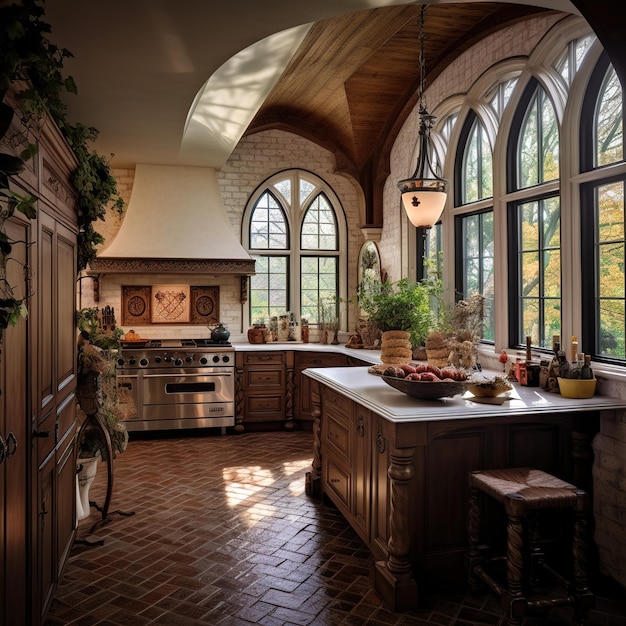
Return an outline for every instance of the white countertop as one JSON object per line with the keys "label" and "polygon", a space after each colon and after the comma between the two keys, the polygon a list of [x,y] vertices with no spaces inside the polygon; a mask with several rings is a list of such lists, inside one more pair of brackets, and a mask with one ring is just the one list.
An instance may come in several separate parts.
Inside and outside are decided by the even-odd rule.
{"label": "white countertop", "polygon": [[236,351],[276,351],[284,350],[331,353],[337,353],[347,355],[369,363],[375,364],[380,363],[380,350],[372,350],[348,348],[343,344],[334,345],[332,344],[307,343],[291,341],[285,342],[277,342],[254,344],[243,342],[233,342],[232,345]]}
{"label": "white countertop", "polygon": [[[543,390],[537,387],[525,387],[513,382],[513,390],[504,395],[508,398],[501,404],[489,404],[473,400],[474,396],[468,392],[462,395],[434,400],[420,400],[409,396],[387,385],[380,377],[367,372],[368,367],[334,368],[312,368],[304,370],[305,374],[389,420],[395,422],[426,420],[431,421],[466,419],[535,413],[582,412],[587,411],[621,409],[626,408],[626,401],[597,395],[589,399],[570,399]],[[485,377],[494,376],[496,372],[482,372]]]}

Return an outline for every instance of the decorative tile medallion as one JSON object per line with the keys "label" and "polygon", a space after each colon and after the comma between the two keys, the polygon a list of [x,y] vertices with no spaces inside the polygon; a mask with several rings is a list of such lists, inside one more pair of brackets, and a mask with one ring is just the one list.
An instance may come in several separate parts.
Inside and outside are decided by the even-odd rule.
{"label": "decorative tile medallion", "polygon": [[195,324],[215,325],[219,323],[219,287],[215,286],[191,286],[190,323]]}
{"label": "decorative tile medallion", "polygon": [[122,286],[122,318],[121,322],[123,326],[143,325],[151,323],[151,286]]}
{"label": "decorative tile medallion", "polygon": [[174,324],[188,323],[190,318],[190,289],[189,285],[181,284],[163,284],[152,286],[151,317],[152,323],[176,323]]}

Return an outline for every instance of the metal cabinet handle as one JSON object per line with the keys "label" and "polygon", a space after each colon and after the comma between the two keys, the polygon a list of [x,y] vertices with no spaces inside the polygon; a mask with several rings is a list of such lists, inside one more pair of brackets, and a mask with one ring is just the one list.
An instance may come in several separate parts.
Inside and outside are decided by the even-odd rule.
{"label": "metal cabinet handle", "polygon": [[49,430],[45,430],[41,431],[37,430],[33,430],[33,437],[40,438],[49,438],[51,434]]}
{"label": "metal cabinet handle", "polygon": [[6,443],[6,459],[11,458],[15,453],[17,449],[17,439],[13,432],[9,432]]}
{"label": "metal cabinet handle", "polygon": [[0,464],[4,463],[6,459],[6,445],[4,440],[2,436],[0,434]]}
{"label": "metal cabinet handle", "polygon": [[356,431],[358,436],[360,437],[364,437],[365,435],[364,419],[363,415],[358,415],[356,425]]}

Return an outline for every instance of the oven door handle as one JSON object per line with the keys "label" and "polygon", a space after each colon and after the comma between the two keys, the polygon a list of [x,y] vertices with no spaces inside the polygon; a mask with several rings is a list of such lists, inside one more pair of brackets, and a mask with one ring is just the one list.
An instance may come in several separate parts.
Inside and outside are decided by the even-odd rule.
{"label": "oven door handle", "polygon": [[174,373],[152,374],[144,374],[144,378],[179,378],[177,379],[186,378],[198,378],[199,376],[204,377],[233,377],[233,372],[229,371],[227,372],[206,372],[184,373]]}

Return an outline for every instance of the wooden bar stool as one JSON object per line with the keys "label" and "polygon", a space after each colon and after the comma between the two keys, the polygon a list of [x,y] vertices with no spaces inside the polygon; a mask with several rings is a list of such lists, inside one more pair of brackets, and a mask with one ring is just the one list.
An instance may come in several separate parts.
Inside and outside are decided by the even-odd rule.
{"label": "wooden bar stool", "polygon": [[[528,611],[563,606],[573,606],[576,622],[582,625],[595,599],[587,584],[587,528],[590,505],[590,499],[587,493],[545,472],[530,467],[470,472],[469,477],[470,494],[468,523],[469,547],[467,558],[470,589],[476,590],[482,580],[500,597],[509,626],[519,626]],[[574,517],[571,548],[572,566],[567,577],[550,567],[540,547],[538,520],[539,513],[549,509],[571,509]],[[507,517],[506,555],[502,556],[487,556],[491,547],[480,544],[481,526],[479,492],[486,494],[502,505]],[[506,574],[502,574],[500,583],[494,575],[496,563],[504,561]],[[554,584],[547,593],[544,581],[546,572]]]}

